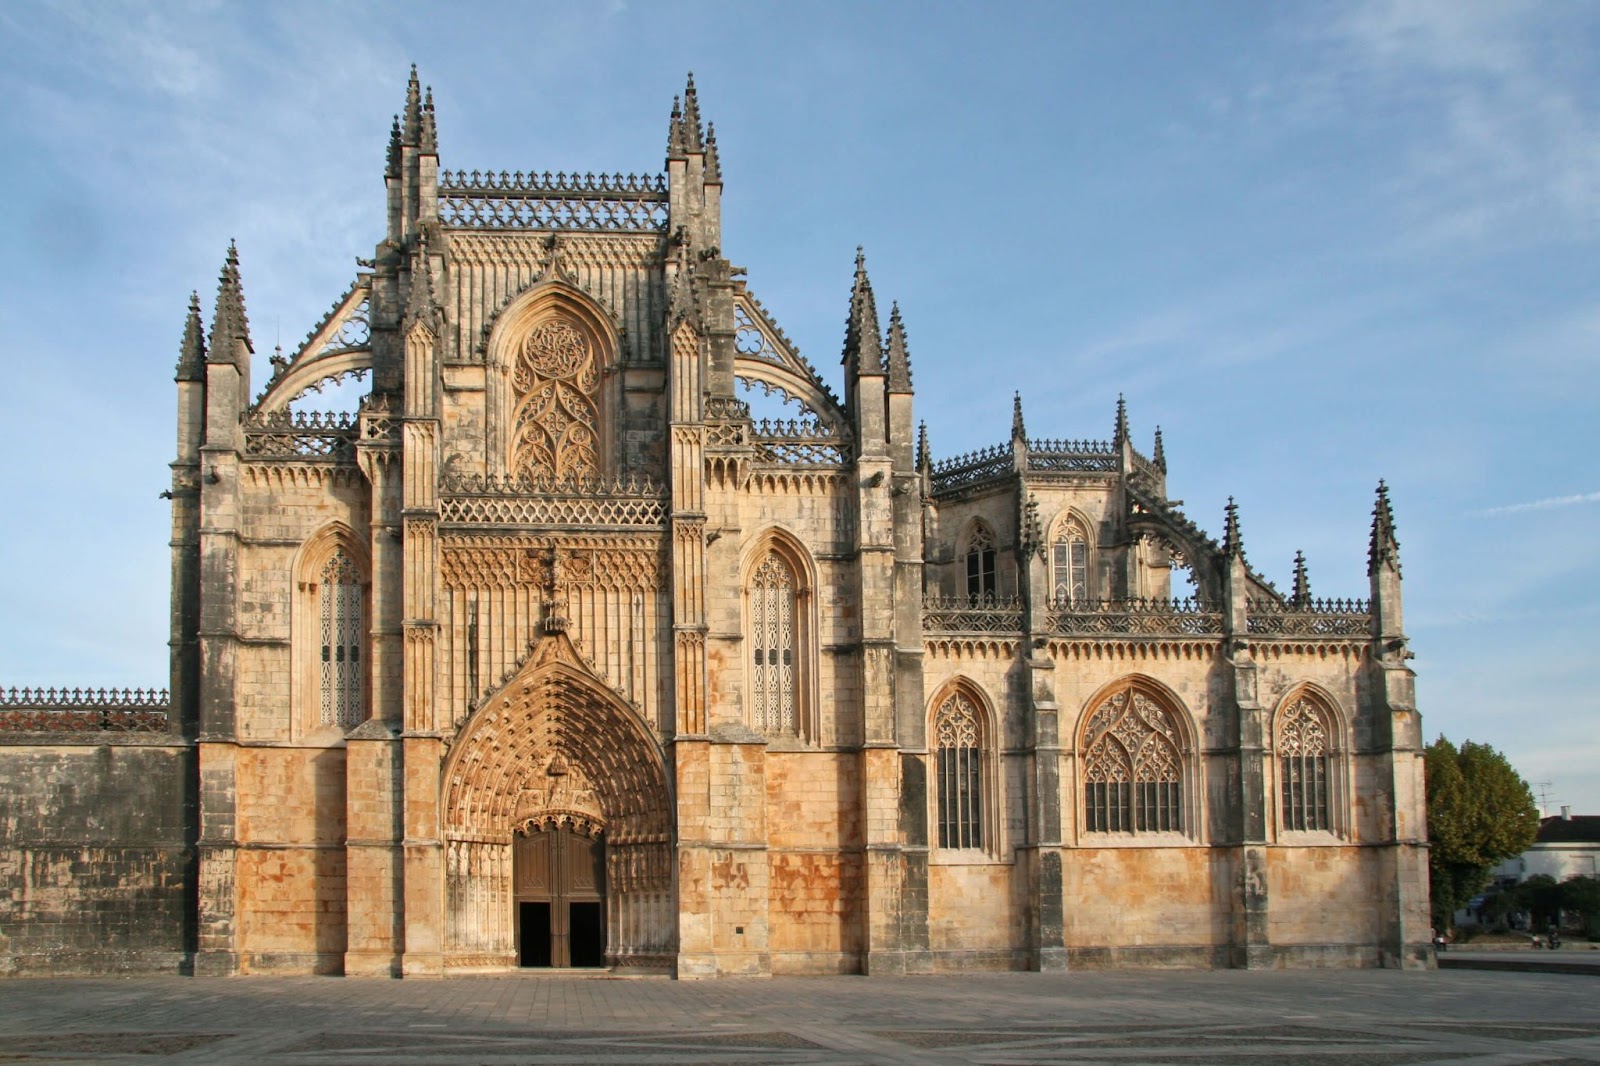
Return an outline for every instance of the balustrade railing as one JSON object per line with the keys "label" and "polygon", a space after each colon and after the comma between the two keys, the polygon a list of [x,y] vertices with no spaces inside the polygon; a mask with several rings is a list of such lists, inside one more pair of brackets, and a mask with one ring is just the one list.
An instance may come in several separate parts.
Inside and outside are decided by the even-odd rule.
{"label": "balustrade railing", "polygon": [[1247,604],[1247,624],[1250,635],[1271,636],[1367,636],[1371,634],[1372,618],[1370,601],[1358,599],[1314,599],[1280,605],[1270,600],[1250,600]]}
{"label": "balustrade railing", "polygon": [[450,227],[493,229],[561,229],[624,232],[663,232],[667,226],[668,198],[666,178],[660,175],[496,172],[444,171],[439,175],[438,202],[441,223]]}
{"label": "balustrade railing", "polygon": [[1023,617],[1021,604],[1017,599],[997,600],[991,597],[947,597],[931,596],[924,599],[922,614],[923,631],[928,634],[947,633],[995,633],[1016,634],[1022,631]]}
{"label": "balustrade railing", "polygon": [[349,461],[354,459],[354,445],[359,429],[358,415],[348,412],[312,412],[280,410],[250,413],[244,421],[245,455],[259,458],[313,458]]}
{"label": "balustrade railing", "polygon": [[110,688],[0,688],[0,732],[85,733],[110,732],[163,733],[168,731],[170,700],[166,689]]}
{"label": "balustrade railing", "polygon": [[1193,636],[1221,635],[1222,631],[1222,613],[1209,605],[1193,599],[1127,599],[1123,600],[1089,600],[1052,605],[1047,612],[1047,627],[1052,634],[1067,636],[1092,635]]}

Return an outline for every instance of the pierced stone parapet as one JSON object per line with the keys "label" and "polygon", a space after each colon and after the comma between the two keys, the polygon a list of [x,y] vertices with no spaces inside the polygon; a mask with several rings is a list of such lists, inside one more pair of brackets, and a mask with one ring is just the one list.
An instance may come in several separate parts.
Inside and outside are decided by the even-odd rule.
{"label": "pierced stone parapet", "polygon": [[752,441],[756,449],[758,461],[785,464],[814,465],[840,465],[847,461],[845,442],[833,428],[816,420],[805,419],[760,419],[752,424]]}
{"label": "pierced stone parapet", "polygon": [[923,599],[922,626],[925,633],[977,633],[1020,634],[1023,626],[1023,613],[1021,604],[1017,599],[997,600],[991,597],[947,597],[931,596]]}
{"label": "pierced stone parapet", "polygon": [[1013,451],[1008,443],[981,449],[934,463],[932,473],[932,491],[936,495],[1005,477],[1014,472]]}
{"label": "pierced stone parapet", "polygon": [[440,485],[440,522],[466,525],[659,527],[665,523],[669,511],[662,490],[649,478],[574,478],[554,479],[527,475],[498,477],[475,475],[445,476]]}
{"label": "pierced stone parapet", "polygon": [[1299,604],[1280,605],[1270,600],[1250,599],[1247,603],[1247,625],[1249,634],[1260,636],[1323,636],[1336,637],[1367,636],[1371,634],[1372,618],[1370,601],[1360,599],[1315,599]]}
{"label": "pierced stone parapet", "polygon": [[169,730],[169,694],[166,689],[44,688],[19,688],[0,689],[0,732],[84,733],[109,732],[164,733]]}
{"label": "pierced stone parapet", "polygon": [[354,441],[359,431],[358,415],[347,412],[293,412],[285,410],[251,412],[244,420],[245,455],[257,458],[312,458],[354,461]]}
{"label": "pierced stone parapet", "polygon": [[1051,607],[1047,615],[1047,627],[1053,635],[1095,635],[1186,636],[1222,634],[1222,613],[1195,599],[1141,599],[1091,600]]}
{"label": "pierced stone parapet", "polygon": [[668,218],[667,182],[663,175],[573,174],[444,171],[439,175],[439,218],[446,227],[507,230],[593,230],[619,232],[665,232]]}
{"label": "pierced stone parapet", "polygon": [[1118,450],[1113,443],[1104,441],[1039,439],[1028,441],[1027,465],[1029,472],[1115,472],[1118,468]]}

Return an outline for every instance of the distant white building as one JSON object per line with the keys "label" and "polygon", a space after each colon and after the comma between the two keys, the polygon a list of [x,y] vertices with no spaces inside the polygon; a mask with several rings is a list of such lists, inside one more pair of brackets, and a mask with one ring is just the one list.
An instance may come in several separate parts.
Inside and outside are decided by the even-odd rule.
{"label": "distant white building", "polygon": [[1570,806],[1562,806],[1560,815],[1543,818],[1535,841],[1520,857],[1504,862],[1495,872],[1496,878],[1521,882],[1534,875],[1547,874],[1559,882],[1575,876],[1600,876],[1600,824],[1600,815],[1572,815]]}

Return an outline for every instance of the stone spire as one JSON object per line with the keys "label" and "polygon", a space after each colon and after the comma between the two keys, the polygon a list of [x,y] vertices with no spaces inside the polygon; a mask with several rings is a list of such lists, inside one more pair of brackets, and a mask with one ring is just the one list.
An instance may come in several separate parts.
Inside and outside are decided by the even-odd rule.
{"label": "stone spire", "polygon": [[218,291],[209,345],[211,362],[231,363],[247,375],[253,347],[250,339],[248,322],[243,300],[236,243],[231,241],[219,279]]}
{"label": "stone spire", "polygon": [[1152,463],[1161,473],[1166,473],[1167,468],[1162,431],[1159,425],[1155,429]]}
{"label": "stone spire", "polygon": [[1379,479],[1374,507],[1369,549],[1369,575],[1374,574],[1385,565],[1391,565],[1396,573],[1400,571],[1399,544],[1395,535],[1394,520],[1387,487],[1384,481]]}
{"label": "stone spire", "polygon": [[722,184],[722,176],[714,126],[708,123],[705,145],[704,179],[707,184]]}
{"label": "stone spire", "polygon": [[1294,562],[1294,571],[1291,602],[1296,607],[1305,608],[1311,603],[1311,592],[1305,558],[1302,551],[1297,550]]}
{"label": "stone spire", "polygon": [[421,118],[420,149],[424,154],[437,155],[438,150],[437,139],[436,119],[431,86],[426,89],[425,101],[422,108]]}
{"label": "stone spire", "polygon": [[861,374],[875,374],[883,372],[883,355],[880,345],[880,333],[871,283],[866,270],[863,250],[858,246],[855,264],[855,272],[850,301],[850,309],[841,363],[846,367],[847,377],[852,379]]}
{"label": "stone spire", "polygon": [[926,422],[922,420],[919,424],[916,463],[917,470],[925,476],[931,475],[932,464]]}
{"label": "stone spire", "polygon": [[687,153],[687,139],[684,132],[681,98],[675,95],[673,101],[672,109],[669,121],[669,133],[667,151],[668,159],[680,159],[685,157]]}
{"label": "stone spire", "polygon": [[1017,442],[1026,440],[1026,434],[1022,402],[1019,391],[1014,393],[1013,418],[1011,432],[1011,441]]}
{"label": "stone spire", "polygon": [[1238,508],[1232,496],[1229,496],[1225,511],[1226,513],[1222,548],[1225,555],[1231,558],[1236,557],[1243,559],[1244,552],[1238,516]]}
{"label": "stone spire", "polygon": [[682,119],[686,148],[690,153],[699,153],[705,150],[704,136],[696,89],[692,72],[689,72],[683,100],[683,112]]}
{"label": "stone spire", "polygon": [[1126,403],[1123,395],[1119,393],[1117,405],[1113,444],[1120,445],[1129,440],[1129,427]]}
{"label": "stone spire", "polygon": [[405,317],[408,326],[420,323],[437,333],[436,320],[437,302],[434,296],[427,238],[425,230],[420,237],[416,255],[413,260]]}
{"label": "stone spire", "polygon": [[886,368],[888,379],[888,390],[892,393],[908,393],[912,391],[912,376],[906,334],[897,302],[892,304],[886,347]]}
{"label": "stone spire", "polygon": [[189,303],[176,371],[175,380],[181,382],[204,382],[204,365],[206,358],[205,341],[198,292],[192,292]]}
{"label": "stone spire", "polygon": [[419,144],[422,131],[422,112],[420,84],[416,64],[411,64],[405,104],[402,145],[415,147]]}

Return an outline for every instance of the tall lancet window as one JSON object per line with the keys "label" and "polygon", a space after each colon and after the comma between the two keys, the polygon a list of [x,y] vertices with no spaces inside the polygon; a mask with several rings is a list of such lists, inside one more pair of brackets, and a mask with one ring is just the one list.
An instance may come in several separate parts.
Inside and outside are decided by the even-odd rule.
{"label": "tall lancet window", "polygon": [[1089,597],[1089,547],[1087,533],[1082,523],[1075,516],[1068,518],[1059,524],[1051,545],[1052,603],[1058,607],[1068,607],[1083,604]]}
{"label": "tall lancet window", "polygon": [[794,571],[776,551],[769,551],[753,573],[749,589],[752,668],[751,701],[753,727],[762,732],[794,734],[799,733],[797,687],[796,624],[796,585]]}
{"label": "tall lancet window", "polygon": [[1130,687],[1105,698],[1090,716],[1081,741],[1084,754],[1084,829],[1089,832],[1122,832],[1126,833],[1181,832],[1184,828],[1183,760],[1179,730],[1173,714],[1139,689]]}
{"label": "tall lancet window", "polygon": [[967,596],[970,602],[977,603],[993,600],[996,594],[996,549],[994,536],[987,526],[980,522],[974,524],[969,535],[965,556]]}
{"label": "tall lancet window", "polygon": [[965,693],[956,690],[939,706],[934,723],[937,780],[938,838],[940,848],[980,848],[984,847],[983,750],[982,712]]}
{"label": "tall lancet window", "polygon": [[349,727],[359,724],[364,718],[362,673],[363,613],[363,591],[357,566],[343,550],[335,550],[321,568],[319,588],[320,654],[319,675],[321,724]]}
{"label": "tall lancet window", "polygon": [[1303,694],[1280,711],[1276,738],[1279,761],[1282,827],[1287,830],[1327,831],[1332,829],[1330,792],[1334,779],[1334,744],[1338,732],[1331,714],[1312,698]]}

